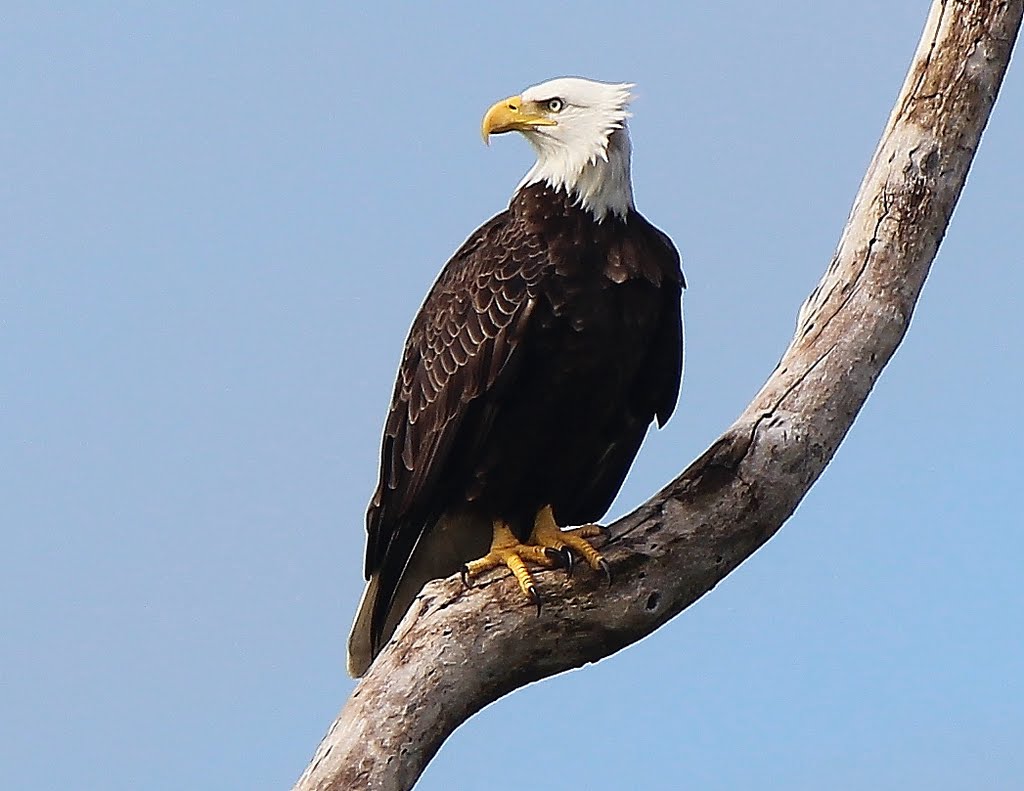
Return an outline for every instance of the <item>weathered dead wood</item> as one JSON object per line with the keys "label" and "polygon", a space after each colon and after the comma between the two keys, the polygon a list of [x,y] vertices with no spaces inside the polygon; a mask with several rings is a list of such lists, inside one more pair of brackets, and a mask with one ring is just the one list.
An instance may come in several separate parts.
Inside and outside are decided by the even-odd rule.
{"label": "weathered dead wood", "polygon": [[525,684],[602,658],[644,637],[701,597],[778,530],[829,462],[908,327],[913,309],[960,193],[1004,75],[1024,11],[1024,0],[1008,2],[936,0],[907,78],[857,196],[833,261],[801,310],[794,339],[773,374],[739,419],[701,456],[651,500],[613,526],[605,551],[615,572],[615,584],[608,589],[594,575],[578,574],[570,584],[561,573],[545,573],[542,583],[550,593],[543,618],[524,605],[512,579],[504,574],[467,593],[456,578],[428,585],[392,641],[351,696],[294,789],[409,789],[452,730],[485,705]]}

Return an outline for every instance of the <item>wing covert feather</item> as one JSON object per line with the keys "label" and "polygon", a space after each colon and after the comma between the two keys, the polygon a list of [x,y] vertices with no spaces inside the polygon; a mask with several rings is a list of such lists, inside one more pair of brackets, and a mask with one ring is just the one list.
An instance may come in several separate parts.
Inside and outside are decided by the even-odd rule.
{"label": "wing covert feather", "polygon": [[[367,578],[379,565],[401,529],[417,530],[432,516],[440,477],[447,467],[452,446],[461,430],[472,436],[485,428],[473,403],[497,385],[524,337],[532,307],[533,287],[544,263],[542,249],[509,242],[524,235],[512,233],[508,212],[497,216],[471,236],[447,263],[418,312],[408,335],[384,431],[379,482],[367,513],[368,540],[365,571]],[[403,536],[409,552],[418,536]]]}

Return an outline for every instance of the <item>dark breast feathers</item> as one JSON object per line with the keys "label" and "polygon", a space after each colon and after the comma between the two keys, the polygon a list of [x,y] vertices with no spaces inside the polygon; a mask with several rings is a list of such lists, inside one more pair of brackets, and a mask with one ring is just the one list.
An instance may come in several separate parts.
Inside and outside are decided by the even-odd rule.
{"label": "dark breast feathers", "polygon": [[[410,603],[395,595],[401,581],[412,573],[412,597],[426,579],[454,574],[460,565],[487,551],[493,518],[503,518],[522,539],[529,534],[536,511],[550,503],[561,525],[599,520],[615,497],[653,419],[663,425],[676,405],[682,367],[681,291],[683,283],[678,254],[668,237],[635,212],[598,223],[564,194],[541,184],[520,190],[507,210],[484,225],[453,255],[428,295],[409,333],[384,432],[379,483],[367,513],[366,576],[376,575],[373,609],[374,654],[381,636]],[[447,552],[435,546],[433,560],[415,560],[433,530],[440,534],[457,522],[472,540],[447,540]]]}

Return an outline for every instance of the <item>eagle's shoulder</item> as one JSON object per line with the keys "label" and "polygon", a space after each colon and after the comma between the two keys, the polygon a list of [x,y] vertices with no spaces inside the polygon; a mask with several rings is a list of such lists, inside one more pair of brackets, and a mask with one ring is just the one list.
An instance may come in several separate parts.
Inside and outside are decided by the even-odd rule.
{"label": "eagle's shoulder", "polygon": [[460,394],[461,401],[469,400],[492,383],[504,359],[500,343],[511,339],[502,337],[531,297],[534,287],[541,278],[547,259],[542,245],[513,212],[507,210],[492,218],[469,237],[446,264],[427,296],[411,327],[400,371],[402,394],[409,403],[408,417],[414,422],[420,414],[461,370],[471,364],[473,375]]}

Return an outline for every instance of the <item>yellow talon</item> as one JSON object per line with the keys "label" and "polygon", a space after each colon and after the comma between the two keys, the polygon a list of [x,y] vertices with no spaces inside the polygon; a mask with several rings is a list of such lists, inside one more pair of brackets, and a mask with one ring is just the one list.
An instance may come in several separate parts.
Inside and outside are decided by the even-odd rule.
{"label": "yellow talon", "polygon": [[604,529],[598,525],[587,525],[563,531],[556,523],[551,506],[545,506],[536,516],[533,528],[527,543],[521,543],[503,520],[494,520],[491,550],[486,555],[464,565],[462,571],[463,582],[469,587],[471,579],[493,569],[504,566],[511,570],[523,594],[535,604],[540,613],[541,600],[527,562],[548,568],[563,566],[572,574],[572,553],[578,554],[595,570],[602,572],[611,583],[609,564],[587,539],[604,535]]}
{"label": "yellow talon", "polygon": [[610,579],[610,574],[608,565],[601,555],[586,539],[603,535],[604,531],[601,526],[592,524],[569,530],[562,530],[555,521],[551,506],[546,506],[537,515],[529,542],[536,545],[550,547],[556,550],[570,549],[582,556],[594,570],[603,572]]}
{"label": "yellow talon", "polygon": [[466,564],[462,571],[463,580],[468,586],[470,579],[492,569],[504,566],[510,569],[515,577],[521,590],[537,607],[539,613],[541,604],[534,580],[526,565],[527,561],[546,567],[556,567],[560,562],[550,555],[545,547],[521,543],[512,532],[506,523],[496,519],[493,524],[493,535],[491,548],[487,555]]}

